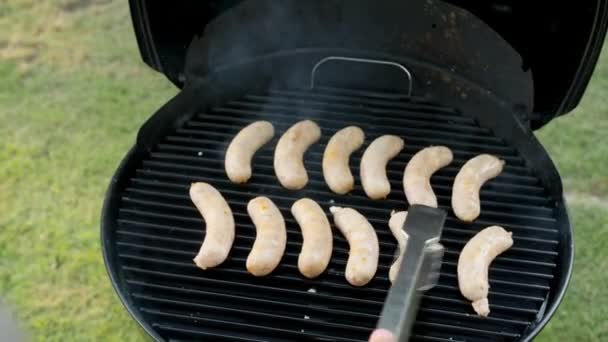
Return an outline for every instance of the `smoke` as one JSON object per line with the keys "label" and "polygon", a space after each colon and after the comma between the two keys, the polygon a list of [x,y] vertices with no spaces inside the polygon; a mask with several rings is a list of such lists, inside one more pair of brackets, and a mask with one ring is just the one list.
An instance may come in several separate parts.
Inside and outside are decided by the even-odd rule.
{"label": "smoke", "polygon": [[[208,24],[202,36],[191,44],[187,59],[186,73],[203,77],[211,72],[251,63],[250,69],[243,67],[240,72],[224,72],[225,78],[217,82],[242,86],[264,83],[266,88],[308,89],[310,82],[312,69],[319,60],[330,55],[363,58],[397,62],[409,70],[412,76],[413,93],[420,95],[433,94],[439,84],[450,88],[449,77],[438,78],[438,74],[457,74],[495,93],[516,99],[527,98],[530,91],[530,75],[521,71],[521,58],[513,48],[483,22],[465,10],[437,0],[393,0],[377,2],[366,0],[246,0],[219,15]],[[409,93],[410,81],[399,68],[376,65],[345,63],[329,63],[318,70],[318,84],[342,88]],[[440,73],[430,70],[429,65],[444,70]],[[306,118],[324,113],[312,113],[307,109]],[[293,114],[299,117],[299,109]]]}

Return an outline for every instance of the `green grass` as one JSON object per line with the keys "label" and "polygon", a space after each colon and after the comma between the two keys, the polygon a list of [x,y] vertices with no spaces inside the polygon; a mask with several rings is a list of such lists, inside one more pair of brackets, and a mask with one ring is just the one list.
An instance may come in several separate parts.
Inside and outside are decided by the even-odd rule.
{"label": "green grass", "polygon": [[[138,128],[146,118],[178,91],[164,78],[142,64],[132,30],[126,2],[101,0],[26,1],[0,1],[0,298],[9,303],[27,332],[35,341],[81,341],[88,340],[125,341],[142,340],[140,333],[113,293],[103,266],[99,244],[99,218],[101,202],[110,178],[123,155],[133,143]],[[608,56],[604,55],[583,101],[575,113],[556,120],[538,134],[557,164],[564,178],[575,230],[577,253],[575,273],[564,303],[538,340],[545,341],[563,340],[600,341],[608,339],[608,298],[604,295],[608,276],[603,270],[608,269],[608,175],[605,171],[608,147],[605,133],[608,129],[608,103],[604,97],[608,90]]]}

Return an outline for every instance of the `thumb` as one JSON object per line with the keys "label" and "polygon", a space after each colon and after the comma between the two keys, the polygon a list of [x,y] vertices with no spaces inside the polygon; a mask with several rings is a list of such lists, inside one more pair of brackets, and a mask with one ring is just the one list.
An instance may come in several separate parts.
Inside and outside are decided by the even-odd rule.
{"label": "thumb", "polygon": [[393,334],[393,333],[385,329],[375,329],[369,338],[369,342],[398,342]]}

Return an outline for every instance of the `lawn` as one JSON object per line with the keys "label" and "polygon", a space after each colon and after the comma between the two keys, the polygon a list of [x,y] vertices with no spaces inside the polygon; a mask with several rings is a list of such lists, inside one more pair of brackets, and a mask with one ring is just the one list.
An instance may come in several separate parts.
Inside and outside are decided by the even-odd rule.
{"label": "lawn", "polygon": [[[0,148],[0,299],[8,303],[29,335],[36,341],[129,341],[144,340],[114,294],[104,269],[99,244],[99,214],[104,191],[119,161],[133,142],[138,128],[145,119],[177,91],[165,78],[146,67],[139,57],[126,2],[102,0],[64,0],[56,1],[0,1]],[[608,54],[604,53],[583,102],[574,113],[554,121],[538,133],[562,172],[575,230],[576,262],[574,277],[565,300],[555,317],[541,335],[539,341],[608,341],[608,297],[605,290],[608,279],[608,246],[608,175],[605,170],[608,153],[608,99]]]}

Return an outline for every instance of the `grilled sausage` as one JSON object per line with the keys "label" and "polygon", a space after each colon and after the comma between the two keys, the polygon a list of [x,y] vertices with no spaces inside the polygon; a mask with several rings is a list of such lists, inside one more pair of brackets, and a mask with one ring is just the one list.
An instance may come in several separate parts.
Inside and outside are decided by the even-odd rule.
{"label": "grilled sausage", "polygon": [[335,225],[345,237],[349,244],[349,255],[346,267],[345,276],[348,282],[354,286],[363,286],[370,282],[376,273],[379,256],[379,245],[377,236],[373,227],[364,216],[355,210],[350,208],[330,207],[330,211],[333,216]]}
{"label": "grilled sausage", "polygon": [[304,198],[297,201],[292,205],[291,210],[292,214],[302,230],[303,240],[301,252],[298,259],[298,267],[302,275],[308,278],[314,278],[321,274],[325,270],[331,259],[333,244],[333,237],[331,227],[327,217],[321,207],[314,201],[308,198]]}
{"label": "grilled sausage", "polygon": [[256,230],[256,239],[246,261],[246,266],[248,271],[255,276],[264,276],[270,273],[277,267],[280,262],[286,247],[287,233],[284,219],[280,211],[272,201],[266,197],[257,197],[248,202],[247,211],[255,226]]}
{"label": "grilled sausage", "polygon": [[298,190],[304,187],[308,181],[308,177],[303,160],[303,155],[310,145],[318,141],[321,135],[321,131],[318,125],[312,121],[308,120],[304,120],[297,123],[292,126],[282,135],[277,144],[274,156],[274,167],[276,175],[283,187],[292,190]]}
{"label": "grilled sausage", "polygon": [[360,167],[360,175],[363,188],[368,197],[372,199],[382,199],[387,197],[390,192],[391,188],[386,172],[386,166],[389,160],[395,157],[404,147],[404,141],[399,137],[391,135],[384,135],[374,140],[365,151],[362,157]]}
{"label": "grilled sausage", "polygon": [[442,146],[426,147],[414,155],[408,163],[405,169],[403,179],[403,184],[406,197],[410,205],[419,204],[437,208],[438,204],[437,199],[433,191],[430,181],[431,176],[439,169],[449,164],[453,159],[453,154],[449,148]]}
{"label": "grilled sausage", "polygon": [[484,317],[489,314],[488,291],[489,291],[488,272],[489,265],[497,256],[505,251],[512,246],[513,242],[511,233],[498,226],[491,226],[482,230],[473,237],[464,247],[460,254],[457,268],[459,288],[464,297],[472,301],[472,305],[477,314]]}
{"label": "grilled sausage", "polygon": [[505,162],[492,155],[482,154],[471,159],[464,164],[458,173],[454,182],[451,201],[453,210],[456,216],[463,221],[467,222],[471,222],[479,216],[480,212],[480,204],[479,191],[485,182],[497,176],[502,172]]}
{"label": "grilled sausage", "polygon": [[195,264],[203,270],[214,267],[220,264],[227,258],[233,243],[235,235],[235,225],[232,212],[228,204],[219,192],[212,186],[206,183],[198,182],[191,185],[189,192],[192,201],[204,219],[206,226],[206,232],[204,240],[198,253],[194,259]]}
{"label": "grilled sausage", "polygon": [[398,273],[409,236],[403,229],[404,224],[407,216],[407,211],[394,212],[393,211],[389,220],[388,224],[391,231],[398,243],[398,245],[396,253],[397,257],[391,266],[389,272],[389,279],[391,283],[393,283]]}
{"label": "grilled sausage", "polygon": [[257,121],[242,129],[233,139],[228,147],[225,157],[225,168],[228,178],[235,184],[246,183],[250,178],[252,174],[251,162],[252,158],[256,151],[271,140],[274,135],[274,127],[269,121]]}
{"label": "grilled sausage", "polygon": [[332,191],[338,194],[346,194],[354,188],[354,178],[349,167],[349,159],[351,154],[356,150],[360,148],[363,143],[365,138],[365,133],[358,127],[354,126],[350,126],[340,130],[332,136],[328,143],[324,152],[322,161],[323,175],[327,184]]}

